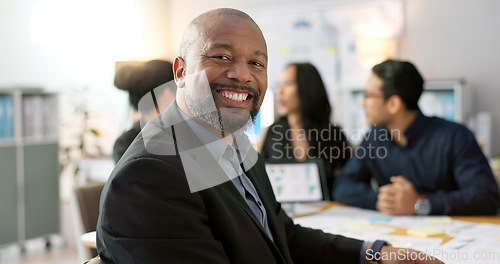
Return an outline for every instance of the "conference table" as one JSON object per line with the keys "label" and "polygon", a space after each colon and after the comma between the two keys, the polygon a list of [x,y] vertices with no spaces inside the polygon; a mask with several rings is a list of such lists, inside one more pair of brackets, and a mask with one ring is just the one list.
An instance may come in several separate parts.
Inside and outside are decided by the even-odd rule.
{"label": "conference table", "polygon": [[[352,207],[336,202],[325,202],[327,203],[314,204],[310,204],[300,205],[308,207],[307,213],[302,213],[298,212],[298,215],[293,216],[294,219],[299,219],[303,217],[311,216],[316,215],[329,210],[333,208],[338,207],[352,208]],[[500,225],[500,216],[452,216],[451,219],[473,223],[484,223]],[[86,233],[81,236],[81,240],[84,245],[91,248],[96,248],[96,232],[95,231]],[[404,228],[392,226],[388,223],[389,224],[380,224],[378,225],[390,227],[394,230],[389,234],[393,235],[406,236],[408,230]],[[445,234],[441,235],[433,236],[433,238],[442,238],[442,244],[448,242],[454,238]]]}
{"label": "conference table", "polygon": [[[482,224],[491,224],[500,225],[500,215],[495,216],[450,216],[451,220],[455,220],[473,223]],[[318,207],[318,211],[299,215],[293,218],[298,218],[316,215],[322,212],[324,212],[335,207],[353,208],[353,207],[336,202],[326,202],[328,203],[315,205]],[[388,227],[394,229],[394,231],[390,232],[389,235],[408,236],[408,228],[399,227],[392,225],[388,222],[389,223],[378,223],[379,226]],[[442,238],[442,244],[446,243],[455,238],[444,234],[442,235],[433,235],[432,238]],[[422,219],[422,216],[407,216],[408,219],[415,219],[419,218]],[[380,214],[379,212],[373,211],[374,214]],[[500,241],[500,232],[497,239]],[[430,216],[426,218],[431,218],[434,216]],[[435,217],[440,218],[440,215]],[[370,210],[364,210],[367,211],[372,211]]]}
{"label": "conference table", "polygon": [[[452,220],[457,220],[470,222],[477,223],[485,223],[496,224],[500,225],[500,215],[496,215],[498,216],[451,216]],[[327,210],[333,207],[351,207],[351,206],[336,202],[332,201],[327,202],[319,204],[309,204],[310,206],[314,206],[318,208],[318,212],[307,213],[296,216],[294,218],[298,217],[302,217],[316,214],[323,211]]]}
{"label": "conference table", "polygon": [[[476,223],[484,223],[499,224],[500,226],[500,215],[498,216],[452,216],[450,217],[454,220],[458,220]],[[315,212],[303,214],[297,216],[295,217],[300,217],[312,215],[326,210],[336,206],[339,207],[351,207],[351,206],[340,203],[333,201],[329,201],[329,202],[318,204],[309,204],[312,206],[318,207],[318,212]]]}

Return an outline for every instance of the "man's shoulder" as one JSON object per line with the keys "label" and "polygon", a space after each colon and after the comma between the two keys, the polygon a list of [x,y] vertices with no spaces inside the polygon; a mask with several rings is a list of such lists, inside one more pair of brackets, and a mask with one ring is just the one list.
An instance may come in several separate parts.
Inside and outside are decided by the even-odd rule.
{"label": "man's shoulder", "polygon": [[[190,193],[184,170],[180,156],[176,155],[159,155],[149,152],[146,147],[141,134],[139,135],[113,169],[107,183],[108,188],[103,189],[104,197],[120,195],[119,193],[124,191],[129,192],[136,191],[140,189],[145,192],[154,193],[162,192],[167,190],[178,195],[186,195]],[[160,186],[164,188],[159,190]]]}
{"label": "man's shoulder", "polygon": [[429,130],[433,132],[436,136],[440,135],[446,137],[459,133],[460,134],[470,134],[471,132],[465,125],[451,121],[438,117],[428,117],[429,121]]}
{"label": "man's shoulder", "polygon": [[182,168],[182,164],[179,157],[174,136],[170,127],[160,126],[154,122],[149,122],[142,130],[130,145],[125,153],[116,165],[112,176],[118,172],[123,173],[124,169],[136,166],[140,164],[154,162],[168,164],[172,166]]}

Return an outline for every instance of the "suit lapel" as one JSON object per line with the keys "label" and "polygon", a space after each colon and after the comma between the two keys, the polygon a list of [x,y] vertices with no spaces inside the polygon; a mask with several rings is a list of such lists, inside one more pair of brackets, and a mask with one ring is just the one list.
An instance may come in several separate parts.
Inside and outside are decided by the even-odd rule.
{"label": "suit lapel", "polygon": [[168,127],[173,125],[178,152],[181,158],[191,192],[200,191],[208,188],[215,187],[221,191],[227,192],[230,198],[235,201],[238,205],[252,221],[265,238],[275,255],[277,260],[280,259],[283,263],[285,262],[280,250],[286,247],[286,236],[277,228],[279,221],[274,210],[273,198],[269,198],[269,190],[265,190],[264,186],[258,178],[267,176],[264,167],[255,166],[258,159],[258,155],[252,147],[243,162],[243,170],[252,168],[245,172],[255,186],[260,197],[265,206],[268,218],[268,222],[274,241],[271,240],[255,215],[234,185],[229,178],[209,151],[201,142],[182,117],[178,111],[175,100],[164,112],[161,117],[163,123]]}
{"label": "suit lapel", "polygon": [[[280,248],[276,246],[274,242],[279,238],[279,241],[283,240],[282,235],[277,235],[278,233],[273,230],[270,225],[271,232],[273,235],[274,243],[269,237],[267,233],[249,206],[241,195],[236,188],[232,182],[230,183],[224,184],[221,186],[228,194],[231,199],[235,200],[238,205],[252,221],[253,223],[258,229],[260,233],[265,239],[269,247],[275,256],[277,262],[286,263],[280,251]],[[264,199],[261,198],[268,213],[268,219],[269,225],[271,221],[269,218],[269,210],[267,209],[269,205],[264,202]],[[249,175],[249,172],[246,172],[247,176]],[[257,190],[259,188],[256,186]],[[275,223],[272,224],[275,226]],[[259,194],[260,197],[260,191]]]}
{"label": "suit lapel", "polygon": [[[279,219],[275,208],[276,204],[274,203],[275,199],[270,183],[268,181],[267,174],[264,166],[259,166],[259,161],[263,163],[260,159],[255,165],[249,169],[247,168],[246,174],[254,185],[257,191],[260,198],[263,203],[267,213],[268,222],[270,230],[273,236],[274,244],[271,240],[272,247],[275,251],[278,256],[283,260],[285,259],[281,252],[286,252],[287,245],[286,236],[282,230],[282,224],[280,219]],[[257,155],[256,151],[252,148],[248,151],[253,152]],[[265,235],[267,236],[263,228],[261,228]]]}
{"label": "suit lapel", "polygon": [[230,178],[220,166],[218,162],[208,150],[206,145],[202,143],[186,122],[178,111],[176,103],[174,101],[162,115],[162,122],[168,127],[172,126],[172,130],[174,134],[178,153],[181,159],[188,183],[191,192],[196,192],[222,184],[230,180]]}
{"label": "suit lapel", "polygon": [[[252,220],[262,231],[265,235],[265,232],[252,211],[244,199],[238,191],[232,182],[231,183],[223,184],[224,182],[229,180],[226,174],[218,164],[218,163],[208,150],[201,142],[182,117],[178,111],[175,100],[162,115],[163,122],[168,126],[173,125],[177,144],[179,152],[185,152],[190,155],[183,158],[191,158],[190,161],[197,163],[196,166],[204,169],[204,171],[199,171],[200,175],[204,175],[208,174],[212,177],[217,177],[213,175],[225,175],[225,181],[220,184],[225,190],[230,193],[230,197],[234,197],[238,204]],[[183,160],[184,169],[186,169],[186,165]]]}
{"label": "suit lapel", "polygon": [[239,207],[250,217],[252,221],[258,228],[263,235],[267,237],[266,231],[265,231],[253,212],[245,200],[236,188],[232,182],[223,185],[224,188],[231,198],[235,200]]}

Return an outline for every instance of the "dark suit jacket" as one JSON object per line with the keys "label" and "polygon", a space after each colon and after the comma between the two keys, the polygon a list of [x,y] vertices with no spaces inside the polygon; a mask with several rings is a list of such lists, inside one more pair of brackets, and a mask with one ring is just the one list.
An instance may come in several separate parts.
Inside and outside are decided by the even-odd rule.
{"label": "dark suit jacket", "polygon": [[[284,212],[275,198],[260,155],[253,167],[245,172],[255,186],[267,212],[270,229],[273,235],[273,241],[269,238],[250,208],[230,180],[214,187],[191,193],[180,154],[184,150],[202,145],[193,133],[183,121],[174,103],[162,114],[161,118],[151,122],[146,126],[129,148],[117,165],[106,185],[101,196],[100,215],[97,230],[97,246],[102,263],[143,263],[147,264],[162,263],[202,263],[206,264],[237,263],[359,263],[359,257],[362,241],[329,234],[296,225]],[[208,168],[202,177],[219,177],[217,169]],[[180,137],[193,139],[188,142],[179,142]],[[210,155],[203,148],[198,155]],[[176,147],[173,155],[161,155],[172,152],[172,147]]]}
{"label": "dark suit jacket", "polygon": [[141,130],[140,122],[139,121],[135,123],[131,129],[125,132],[117,138],[114,145],[112,154],[113,160],[114,160],[116,164],[122,156],[130,145],[140,132]]}

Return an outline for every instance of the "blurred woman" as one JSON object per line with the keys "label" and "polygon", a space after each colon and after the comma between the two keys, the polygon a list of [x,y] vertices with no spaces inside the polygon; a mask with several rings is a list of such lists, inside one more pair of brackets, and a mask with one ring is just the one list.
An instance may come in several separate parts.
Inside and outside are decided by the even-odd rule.
{"label": "blurred woman", "polygon": [[176,89],[175,83],[173,83],[173,76],[172,63],[164,60],[151,60],[139,66],[125,66],[118,71],[115,76],[114,83],[117,88],[128,92],[129,96],[129,102],[134,111],[133,117],[134,124],[132,128],[121,135],[116,141],[113,148],[113,158],[116,164],[141,130],[141,125],[139,118],[143,121],[143,125],[158,116],[154,104],[145,101],[145,103],[140,104],[142,98],[147,94],[154,90],[155,98],[157,102],[158,110],[162,112],[175,99]]}
{"label": "blurred woman", "polygon": [[332,111],[323,82],[317,69],[311,63],[294,63],[287,66],[280,75],[279,82],[279,89],[277,93],[277,110],[280,118],[264,132],[259,145],[259,150],[264,158],[271,161],[281,161],[285,160],[304,161],[314,159],[323,159],[327,176],[327,182],[330,193],[333,185],[333,181],[352,154],[352,150],[350,144],[340,128],[330,123],[330,116]]}

